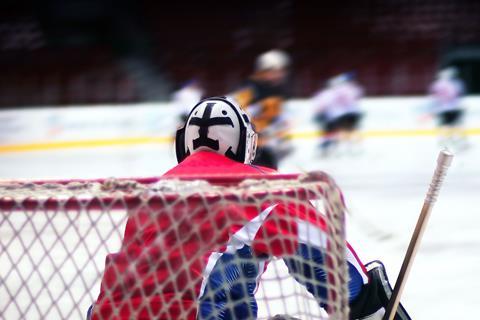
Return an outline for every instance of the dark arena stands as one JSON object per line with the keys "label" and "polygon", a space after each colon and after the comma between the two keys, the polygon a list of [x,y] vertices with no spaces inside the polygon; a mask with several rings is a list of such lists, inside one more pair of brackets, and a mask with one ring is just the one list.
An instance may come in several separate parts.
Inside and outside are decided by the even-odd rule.
{"label": "dark arena stands", "polygon": [[[478,209],[480,144],[480,0],[72,0],[0,0],[0,320],[190,319],[379,319],[388,300],[400,302],[414,320],[479,319],[480,214]],[[222,98],[226,95],[236,100],[246,114]],[[390,296],[386,271],[398,294]]]}
{"label": "dark arena stands", "polygon": [[209,95],[225,94],[239,85],[252,70],[255,57],[264,50],[279,48],[286,50],[292,56],[291,92],[294,97],[308,97],[330,77],[346,70],[354,70],[370,96],[423,94],[437,69],[448,64],[457,66],[466,82],[469,92],[480,92],[480,2],[476,0],[406,0],[282,1],[184,1],[126,0],[47,0],[43,1],[3,0],[0,5],[0,107],[109,103],[168,100],[171,92],[182,83],[193,78],[199,79]]}

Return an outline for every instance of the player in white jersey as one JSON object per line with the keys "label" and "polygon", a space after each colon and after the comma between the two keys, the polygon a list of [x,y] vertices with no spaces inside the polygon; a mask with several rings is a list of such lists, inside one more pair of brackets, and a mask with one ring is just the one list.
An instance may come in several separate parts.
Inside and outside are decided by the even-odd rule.
{"label": "player in white jersey", "polygon": [[345,145],[351,151],[355,144],[359,143],[360,137],[358,133],[358,129],[362,115],[362,112],[359,105],[359,101],[363,96],[363,89],[355,80],[354,73],[343,73],[329,80],[326,88],[314,95],[312,101],[315,106],[315,120],[321,126],[323,133],[323,137],[320,146],[323,155],[329,155],[333,150],[341,144]]}
{"label": "player in white jersey", "polygon": [[431,85],[429,89],[429,101],[426,112],[435,117],[440,131],[440,143],[442,146],[451,147],[455,149],[462,149],[468,146],[462,124],[464,113],[461,103],[461,98],[464,94],[465,90],[463,81],[458,76],[458,71],[453,66],[439,71],[435,80]]}

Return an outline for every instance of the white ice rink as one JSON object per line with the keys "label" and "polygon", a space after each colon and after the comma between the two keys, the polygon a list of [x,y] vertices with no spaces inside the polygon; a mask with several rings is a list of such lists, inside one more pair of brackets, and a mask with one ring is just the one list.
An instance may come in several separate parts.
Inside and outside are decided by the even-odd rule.
{"label": "white ice rink", "polygon": [[[344,155],[328,159],[319,157],[314,148],[316,141],[311,138],[295,140],[296,152],[282,163],[280,172],[291,172],[323,170],[331,174],[343,190],[350,211],[348,223],[348,239],[364,263],[376,259],[383,260],[393,285],[399,270],[411,235],[415,226],[433,171],[439,148],[436,138],[430,135],[413,135],[398,137],[369,137],[364,140],[361,154],[353,156]],[[477,319],[480,287],[480,206],[476,203],[480,192],[480,135],[470,135],[471,148],[456,155],[429,221],[428,226],[405,288],[402,301],[414,320],[465,319]],[[172,146],[164,144],[140,144],[140,145],[61,149],[41,151],[11,152],[0,153],[0,178],[78,178],[144,176],[158,176],[175,164]],[[81,316],[74,313],[73,318]]]}

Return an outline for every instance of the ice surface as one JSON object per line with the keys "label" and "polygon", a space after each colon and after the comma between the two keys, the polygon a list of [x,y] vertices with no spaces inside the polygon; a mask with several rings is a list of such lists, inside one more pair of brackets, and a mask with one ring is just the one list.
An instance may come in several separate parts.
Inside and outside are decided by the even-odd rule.
{"label": "ice surface", "polygon": [[[296,140],[296,152],[281,164],[281,172],[294,172],[310,170],[325,170],[331,174],[344,191],[349,210],[348,231],[349,241],[365,263],[374,259],[381,259],[385,264],[392,284],[394,283],[419,214],[434,168],[439,148],[435,137],[425,136],[373,138],[364,140],[361,154],[353,155],[346,154],[327,159],[321,158],[315,150],[316,141],[312,139]],[[402,301],[414,319],[471,319],[477,312],[479,302],[480,280],[477,275],[480,268],[480,210],[476,199],[480,191],[479,136],[470,136],[472,148],[456,155],[432,214],[403,295]],[[92,148],[10,153],[0,154],[0,179],[15,178],[78,178],[144,176],[160,175],[176,163],[172,146],[153,144],[137,146]],[[91,297],[83,297],[82,303],[87,306]],[[71,318],[80,318],[80,314],[74,313]],[[6,271],[2,260],[2,277]],[[100,263],[105,258],[101,252]],[[54,314],[60,315],[62,307]]]}

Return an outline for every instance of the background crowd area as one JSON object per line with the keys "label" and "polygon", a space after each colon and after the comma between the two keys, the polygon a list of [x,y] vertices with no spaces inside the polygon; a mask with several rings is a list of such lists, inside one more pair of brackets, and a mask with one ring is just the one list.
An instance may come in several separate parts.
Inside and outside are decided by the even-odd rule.
{"label": "background crowd area", "polygon": [[190,2],[114,0],[5,0],[0,5],[0,108],[7,109],[25,107],[168,101],[174,91],[193,78],[201,83],[206,96],[222,95],[235,89],[253,71],[255,58],[261,53],[272,48],[281,49],[290,55],[289,93],[291,97],[302,98],[312,96],[331,76],[353,69],[367,96],[423,95],[439,69],[445,66],[455,66],[466,85],[466,93],[480,93],[480,2],[474,0],[400,1],[367,0],[357,1],[258,1],[224,2],[211,0]]}

